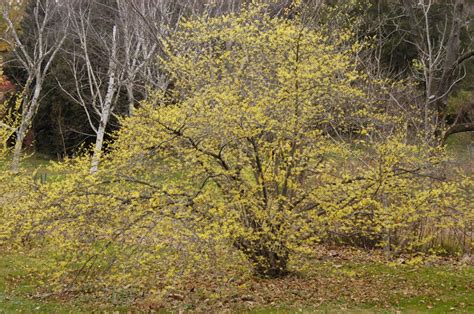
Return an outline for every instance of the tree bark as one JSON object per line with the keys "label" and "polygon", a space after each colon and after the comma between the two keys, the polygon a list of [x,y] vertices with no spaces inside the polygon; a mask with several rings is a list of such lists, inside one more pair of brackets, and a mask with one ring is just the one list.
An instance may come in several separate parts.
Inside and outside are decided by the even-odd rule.
{"label": "tree bark", "polygon": [[132,83],[127,83],[126,86],[128,102],[128,115],[130,116],[134,115],[133,114],[135,103],[134,90],[133,85]]}
{"label": "tree bark", "polygon": [[23,142],[26,136],[27,128],[26,128],[24,123],[22,123],[16,133],[15,143],[13,153],[13,155],[11,167],[11,171],[15,174],[19,172],[19,166],[21,159],[21,155],[23,146]]}
{"label": "tree bark", "polygon": [[97,173],[99,165],[102,152],[103,145],[106,128],[108,118],[104,115],[101,119],[97,134],[96,140],[95,142],[91,165],[91,171],[90,169],[91,174]]}
{"label": "tree bark", "polygon": [[438,86],[437,96],[439,99],[437,102],[437,109],[439,118],[445,121],[446,117],[446,112],[449,93],[451,90],[456,79],[455,72],[459,65],[458,63],[461,41],[461,30],[463,22],[464,9],[465,5],[465,0],[456,0],[453,10],[453,18],[450,32],[446,46],[446,54],[443,66],[443,69]]}
{"label": "tree bark", "polygon": [[97,130],[97,136],[94,149],[91,166],[91,174],[97,172],[100,161],[106,129],[112,110],[113,100],[117,88],[116,83],[116,71],[117,73],[116,54],[117,49],[116,40],[116,26],[114,26],[112,33],[112,40],[111,55],[109,61],[109,68],[108,70],[109,78],[107,91],[105,99],[101,109],[101,120],[99,126]]}

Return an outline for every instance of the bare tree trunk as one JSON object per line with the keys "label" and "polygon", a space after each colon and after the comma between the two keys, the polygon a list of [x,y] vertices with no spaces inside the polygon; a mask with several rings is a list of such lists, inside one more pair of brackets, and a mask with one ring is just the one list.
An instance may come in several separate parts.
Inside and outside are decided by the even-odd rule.
{"label": "bare tree trunk", "polygon": [[26,136],[26,133],[28,129],[25,124],[26,123],[22,123],[16,133],[15,143],[13,153],[13,155],[11,167],[11,171],[14,173],[18,173],[19,171],[19,166],[21,159],[21,154],[23,146],[23,142]]}
{"label": "bare tree trunk", "polygon": [[446,46],[446,57],[443,65],[443,69],[439,84],[439,99],[437,103],[438,118],[444,122],[446,118],[446,112],[449,93],[456,81],[456,76],[455,72],[458,66],[457,61],[460,54],[461,38],[461,30],[464,18],[464,0],[456,0],[453,10],[453,14],[451,30]]}
{"label": "bare tree trunk", "polygon": [[19,166],[21,159],[21,155],[23,146],[23,142],[31,125],[34,116],[38,108],[39,104],[39,97],[41,92],[42,86],[42,78],[38,71],[38,75],[36,77],[36,82],[33,96],[30,102],[29,98],[24,98],[23,101],[24,102],[22,107],[25,111],[22,113],[22,117],[20,126],[16,132],[16,139],[13,154],[11,169],[13,173],[19,173]]}
{"label": "bare tree trunk", "polygon": [[134,115],[133,114],[135,103],[134,91],[133,84],[131,83],[127,83],[126,86],[127,95],[128,99],[128,115],[130,116]]}
{"label": "bare tree trunk", "polygon": [[106,129],[112,110],[113,103],[113,99],[117,89],[116,78],[117,67],[116,58],[117,45],[116,40],[116,26],[114,26],[112,33],[112,40],[111,55],[109,61],[109,66],[108,73],[109,77],[107,93],[103,104],[101,110],[101,118],[99,126],[97,130],[97,136],[92,159],[91,170],[90,172],[93,173],[97,172],[100,161]]}
{"label": "bare tree trunk", "polygon": [[101,119],[97,134],[96,141],[94,146],[94,150],[92,158],[91,167],[91,171],[90,169],[91,174],[92,174],[98,171],[103,145],[106,128],[107,122],[108,119],[104,115]]}
{"label": "bare tree trunk", "polygon": [[[97,130],[97,135],[93,153],[90,172],[92,174],[98,171],[98,169],[102,152],[105,134],[111,110],[111,106],[106,107],[102,114],[101,119],[99,126]],[[115,92],[115,87],[110,84],[115,84],[114,79],[115,78],[111,78],[110,82],[109,80],[109,91],[106,98],[110,98],[109,104],[111,104],[113,96]]]}

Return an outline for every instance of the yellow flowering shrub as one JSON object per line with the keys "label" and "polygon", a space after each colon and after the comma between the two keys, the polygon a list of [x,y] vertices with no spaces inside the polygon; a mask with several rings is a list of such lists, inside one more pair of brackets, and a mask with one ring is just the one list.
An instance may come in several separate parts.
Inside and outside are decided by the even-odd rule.
{"label": "yellow flowering shrub", "polygon": [[460,230],[472,222],[472,179],[466,177],[458,184],[446,180],[443,150],[410,141],[403,114],[387,111],[382,103],[370,97],[366,75],[358,70],[356,54],[361,45],[352,44],[352,33],[343,31],[330,36],[307,26],[297,18],[291,20],[270,16],[261,5],[254,4],[247,9],[217,17],[204,17],[183,21],[179,29],[164,45],[167,57],[161,60],[172,79],[171,87],[164,91],[152,91],[152,95],[133,116],[122,120],[122,127],[97,173],[90,175],[88,155],[50,166],[49,173],[55,173],[46,184],[32,185],[25,199],[6,207],[4,230],[11,243],[42,247],[51,257],[50,283],[61,289],[84,285],[106,293],[120,286],[125,297],[142,293],[161,295],[192,276],[198,277],[205,273],[225,282],[235,273],[248,273],[249,269],[258,276],[275,277],[284,275],[300,253],[311,253],[315,244],[330,241],[385,248],[394,252],[425,249],[437,239],[422,229],[429,226],[438,232],[454,227]]}

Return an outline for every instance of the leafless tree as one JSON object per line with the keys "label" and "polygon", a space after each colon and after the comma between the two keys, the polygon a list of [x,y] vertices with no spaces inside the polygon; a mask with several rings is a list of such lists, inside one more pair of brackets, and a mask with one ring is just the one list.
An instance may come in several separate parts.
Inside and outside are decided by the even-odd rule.
{"label": "leafless tree", "polygon": [[120,34],[121,44],[123,51],[118,61],[121,63],[124,74],[124,86],[126,90],[128,102],[128,114],[132,115],[137,101],[146,98],[147,92],[147,88],[162,89],[166,89],[169,82],[164,74],[160,69],[158,56],[162,55],[162,44],[163,40],[182,16],[182,10],[176,2],[164,0],[153,2],[145,0],[136,0],[126,1],[116,0],[116,6],[118,18],[118,27]]}
{"label": "leafless tree", "polygon": [[119,88],[124,78],[124,73],[118,60],[119,54],[118,38],[119,36],[116,21],[110,20],[110,16],[102,13],[108,9],[104,4],[79,0],[77,1],[68,1],[68,11],[71,17],[70,30],[68,35],[70,42],[67,49],[68,61],[73,78],[74,88],[70,91],[58,82],[63,91],[68,95],[78,104],[84,108],[89,123],[96,136],[91,165],[91,173],[97,172],[103,148],[106,131],[112,114],[116,108]]}
{"label": "leafless tree", "polygon": [[[409,23],[409,36],[405,39],[415,46],[418,51],[419,62],[416,73],[423,82],[425,87],[424,116],[426,128],[426,132],[434,132],[438,138],[445,138],[451,134],[467,131],[474,131],[474,124],[468,125],[455,125],[446,126],[448,98],[454,87],[464,78],[465,74],[463,64],[474,55],[474,47],[472,46],[463,49],[461,42],[461,31],[471,23],[473,15],[466,0],[441,1],[431,0],[399,0]],[[432,12],[436,5],[445,5],[444,14],[438,21],[434,20]],[[428,125],[437,125],[436,130],[429,130]]]}
{"label": "leafless tree", "polygon": [[[65,40],[67,32],[69,17],[63,9],[65,4],[63,1],[47,0],[36,0],[33,4],[32,16],[30,16],[32,28],[26,36],[21,36],[15,28],[10,12],[12,3],[6,2],[2,2],[1,6],[3,19],[5,20],[8,27],[0,39],[13,48],[13,53],[15,61],[19,63],[26,73],[26,81],[22,87],[23,96],[21,107],[21,121],[20,125],[16,131],[16,140],[13,153],[12,172],[18,172],[24,140],[40,104],[40,97],[45,79],[52,63]],[[28,47],[25,41],[29,41]]]}

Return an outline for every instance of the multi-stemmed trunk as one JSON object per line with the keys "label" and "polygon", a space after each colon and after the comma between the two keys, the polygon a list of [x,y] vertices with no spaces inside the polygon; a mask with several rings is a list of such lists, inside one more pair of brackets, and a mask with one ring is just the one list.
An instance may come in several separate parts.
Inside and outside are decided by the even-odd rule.
{"label": "multi-stemmed trunk", "polygon": [[283,252],[276,252],[270,248],[266,246],[262,246],[260,247],[254,248],[254,250],[246,254],[248,259],[252,262],[255,274],[262,277],[275,278],[283,276],[288,273],[288,268],[289,255],[287,251]]}
{"label": "multi-stemmed trunk", "polygon": [[270,241],[265,235],[262,239],[256,239],[248,240],[240,238],[235,241],[235,246],[242,251],[252,265],[254,273],[256,276],[268,278],[275,278],[284,276],[288,273],[289,249],[281,244],[277,244],[273,241]]}

